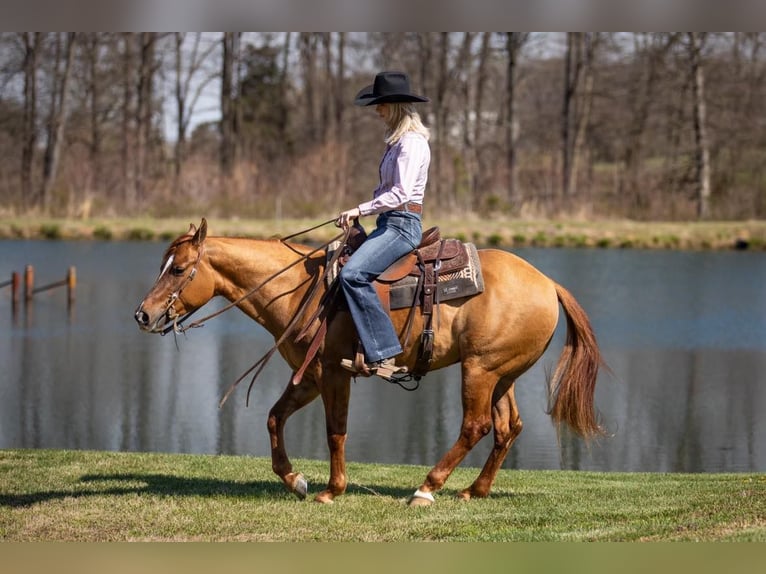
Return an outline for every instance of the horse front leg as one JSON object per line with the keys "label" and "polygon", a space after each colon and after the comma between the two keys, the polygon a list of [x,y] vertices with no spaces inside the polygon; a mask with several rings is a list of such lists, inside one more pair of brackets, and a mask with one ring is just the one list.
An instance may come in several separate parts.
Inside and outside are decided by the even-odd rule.
{"label": "horse front leg", "polygon": [[307,482],[301,473],[294,472],[286,451],[284,437],[284,429],[287,419],[295,412],[313,401],[319,394],[319,390],[314,381],[305,378],[300,384],[295,385],[290,381],[282,395],[270,410],[267,423],[270,440],[273,472],[279,476],[289,491],[301,499],[305,499],[308,489]]}
{"label": "horse front leg", "polygon": [[323,378],[321,386],[321,394],[325,409],[327,440],[330,453],[330,475],[327,488],[315,497],[315,502],[326,503],[332,503],[335,497],[344,493],[347,486],[346,464],[345,457],[345,445],[347,434],[347,424],[350,393],[350,377],[345,372],[331,375],[327,373]]}

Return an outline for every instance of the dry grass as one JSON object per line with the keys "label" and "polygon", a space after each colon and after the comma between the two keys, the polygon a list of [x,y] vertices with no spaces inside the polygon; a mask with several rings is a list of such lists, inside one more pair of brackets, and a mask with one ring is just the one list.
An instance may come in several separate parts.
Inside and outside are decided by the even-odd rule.
{"label": "dry grass", "polygon": [[[741,249],[766,250],[766,221],[696,222],[639,222],[627,220],[555,220],[485,219],[469,215],[462,218],[424,218],[424,227],[439,226],[444,236],[456,237],[482,246],[513,247],[625,248],[652,249]],[[109,240],[149,240],[168,241],[187,230],[190,223],[199,224],[200,218],[139,218],[55,219],[39,217],[0,217],[0,238],[94,239]],[[324,219],[224,219],[212,218],[208,220],[210,234],[263,238],[289,235],[322,223]],[[337,228],[328,224],[296,240],[308,242],[323,242],[338,234]],[[363,218],[363,224],[369,228],[374,226],[374,218]]]}

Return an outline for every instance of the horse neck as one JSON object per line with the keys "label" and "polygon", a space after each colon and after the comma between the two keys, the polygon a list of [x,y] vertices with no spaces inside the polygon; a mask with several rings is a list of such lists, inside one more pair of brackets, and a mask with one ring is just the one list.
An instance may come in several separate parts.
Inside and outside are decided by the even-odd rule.
{"label": "horse neck", "polygon": [[313,282],[312,277],[319,269],[321,254],[295,264],[311,248],[293,244],[287,245],[279,240],[261,240],[238,238],[210,238],[205,240],[208,260],[216,275],[215,294],[222,296],[231,302],[237,301],[257,287],[253,294],[237,305],[241,310],[256,320],[274,335],[280,335],[292,319]]}

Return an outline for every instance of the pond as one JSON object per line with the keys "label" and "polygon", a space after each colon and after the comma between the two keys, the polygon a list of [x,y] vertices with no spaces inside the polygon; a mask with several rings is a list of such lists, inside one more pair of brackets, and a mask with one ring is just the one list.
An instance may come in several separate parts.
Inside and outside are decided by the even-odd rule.
{"label": "pond", "polygon": [[[547,354],[517,382],[517,399],[525,427],[503,466],[516,469],[579,469],[611,471],[705,472],[766,471],[766,346],[766,254],[742,252],[685,252],[629,250],[523,249],[513,250],[570,290],[589,314],[611,372],[600,374],[595,401],[610,435],[588,445],[564,432],[560,439],[546,412],[545,373],[554,365],[563,344],[565,329],[563,318]],[[131,314],[156,277],[166,244],[150,242],[57,242],[0,240],[0,283],[32,263],[38,286],[64,278],[69,265],[77,268],[78,285],[73,309],[68,313],[63,289],[37,293],[31,305],[13,311],[8,287],[0,291],[0,448],[38,448],[226,454],[269,456],[266,414],[287,383],[291,372],[280,358],[275,356],[254,386],[249,407],[245,405],[247,378],[220,410],[217,405],[227,388],[274,343],[268,333],[235,309],[184,335],[162,337],[139,332]],[[427,375],[416,392],[406,392],[377,378],[359,379],[352,387],[347,455],[349,461],[433,465],[456,439],[461,419],[459,368],[452,367]],[[286,433],[288,452],[294,458],[328,459],[321,401],[316,401],[290,418]],[[482,466],[491,445],[486,437],[463,462],[463,466]]]}

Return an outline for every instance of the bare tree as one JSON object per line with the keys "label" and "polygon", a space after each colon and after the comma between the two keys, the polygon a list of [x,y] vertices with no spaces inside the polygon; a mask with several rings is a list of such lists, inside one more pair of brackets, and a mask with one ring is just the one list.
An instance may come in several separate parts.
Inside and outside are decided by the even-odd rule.
{"label": "bare tree", "polygon": [[507,109],[505,130],[507,179],[508,189],[508,198],[513,206],[517,206],[519,199],[517,157],[515,134],[517,119],[516,109],[517,105],[516,93],[518,58],[523,47],[529,37],[529,33],[513,32],[507,32],[506,38],[507,73],[506,78],[506,105]]}
{"label": "bare tree", "polygon": [[145,201],[146,178],[153,125],[154,105],[153,99],[155,75],[159,65],[156,55],[157,33],[143,32],[138,35],[140,55],[138,72],[137,99],[135,112],[136,122],[136,144],[135,178],[136,192],[139,201]]}
{"label": "bare tree", "polygon": [[623,157],[624,176],[623,181],[623,192],[637,208],[642,208],[645,202],[644,187],[639,185],[639,168],[643,162],[644,142],[650,117],[651,104],[655,101],[661,69],[669,51],[677,40],[679,34],[671,33],[634,34],[634,67],[635,73],[626,98],[630,116]]}
{"label": "bare tree", "polygon": [[435,122],[434,165],[435,178],[434,193],[440,206],[449,209],[453,209],[454,197],[446,192],[446,188],[443,184],[445,177],[444,170],[445,166],[444,157],[447,144],[447,120],[450,106],[447,99],[450,75],[449,62],[450,40],[450,34],[442,31],[439,35],[437,58],[437,69],[434,93]]}
{"label": "bare tree", "polygon": [[585,136],[590,117],[593,95],[593,72],[595,47],[598,41],[598,33],[567,33],[567,47],[565,59],[565,71],[564,94],[561,126],[562,154],[562,190],[564,197],[576,194],[579,163],[582,155]]}
{"label": "bare tree", "polygon": [[488,80],[490,57],[490,43],[493,32],[482,32],[475,82],[473,139],[471,143],[472,147],[471,151],[473,168],[472,190],[474,202],[479,202],[482,191],[484,175],[486,168],[486,162],[482,161],[485,156],[482,152],[482,145],[483,119],[485,108],[485,92]]}
{"label": "bare tree", "polygon": [[134,167],[135,159],[135,85],[134,81],[135,67],[135,40],[134,33],[122,33],[122,82],[121,131],[122,177],[123,201],[128,211],[132,211],[136,202],[135,171]]}
{"label": "bare tree", "polygon": [[710,157],[707,127],[705,93],[705,77],[701,53],[704,47],[706,37],[705,33],[687,33],[690,67],[693,90],[693,116],[695,143],[695,186],[698,211],[697,215],[701,220],[710,217]]}
{"label": "bare tree", "polygon": [[216,46],[211,42],[206,46],[202,45],[203,33],[194,33],[189,42],[190,46],[188,52],[184,53],[184,47],[189,37],[188,33],[174,33],[175,59],[175,94],[177,114],[177,121],[176,140],[174,152],[174,172],[177,186],[181,176],[185,152],[189,123],[199,99],[206,88],[217,76],[213,73],[205,73],[205,65]]}
{"label": "bare tree", "polygon": [[302,32],[299,36],[300,55],[303,83],[304,107],[304,112],[306,131],[307,142],[314,143],[318,140],[319,135],[319,131],[317,119],[317,100],[318,90],[317,85],[318,81],[317,74],[317,33],[312,33]]}
{"label": "bare tree", "polygon": [[222,173],[226,176],[231,176],[235,161],[236,149],[236,143],[238,95],[239,90],[236,73],[241,33],[233,32],[225,32],[222,39],[223,49],[221,92],[221,109],[222,115],[220,127],[221,132],[220,155],[220,166]]}
{"label": "bare tree", "polygon": [[44,212],[49,209],[51,191],[57,172],[69,101],[69,94],[68,87],[76,37],[76,33],[55,33],[55,53],[51,78],[51,90],[50,105],[46,128],[47,140],[43,160],[43,176],[41,192],[41,202]]}
{"label": "bare tree", "polygon": [[21,34],[24,48],[24,59],[23,63],[24,75],[24,95],[22,149],[21,164],[21,183],[22,207],[27,210],[36,203],[32,183],[32,171],[37,141],[37,70],[39,53],[41,45],[41,33],[25,32]]}

